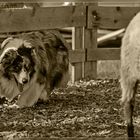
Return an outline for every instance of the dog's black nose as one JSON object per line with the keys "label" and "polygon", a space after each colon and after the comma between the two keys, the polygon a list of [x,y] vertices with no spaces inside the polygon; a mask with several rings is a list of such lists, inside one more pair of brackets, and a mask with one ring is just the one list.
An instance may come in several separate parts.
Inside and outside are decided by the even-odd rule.
{"label": "dog's black nose", "polygon": [[22,80],[23,84],[26,84],[28,81],[29,80],[25,78],[23,79]]}

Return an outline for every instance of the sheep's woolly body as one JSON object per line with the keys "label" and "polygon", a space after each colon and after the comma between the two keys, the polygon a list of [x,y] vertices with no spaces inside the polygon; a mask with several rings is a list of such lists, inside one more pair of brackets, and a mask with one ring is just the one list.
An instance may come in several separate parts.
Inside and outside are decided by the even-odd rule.
{"label": "sheep's woolly body", "polygon": [[140,13],[138,13],[131,21],[128,26],[122,40],[121,53],[121,77],[120,81],[122,92],[122,96],[121,101],[123,106],[125,119],[126,120],[127,128],[127,133],[128,137],[134,137],[134,133],[133,116],[134,106],[135,100],[135,96],[137,89],[138,82],[140,81]]}
{"label": "sheep's woolly body", "polygon": [[128,90],[127,87],[129,87],[134,86],[135,82],[140,79],[140,13],[138,13],[132,20],[127,28],[124,36],[122,41],[121,52],[121,76],[122,90],[124,91],[122,95],[122,102],[129,101],[133,98],[133,96],[132,92],[128,92],[123,90]]}

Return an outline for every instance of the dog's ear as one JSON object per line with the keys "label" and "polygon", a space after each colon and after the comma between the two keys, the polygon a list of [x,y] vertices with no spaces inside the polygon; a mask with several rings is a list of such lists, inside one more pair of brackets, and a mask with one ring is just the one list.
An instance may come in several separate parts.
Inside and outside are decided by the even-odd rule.
{"label": "dog's ear", "polygon": [[1,47],[2,50],[6,44],[10,42],[9,41],[13,39],[13,37],[10,37],[6,39],[2,42]]}
{"label": "dog's ear", "polygon": [[[27,45],[27,43],[23,45],[17,49],[18,54],[21,55],[28,55],[26,56],[32,55],[30,56],[35,55],[35,48],[31,46],[29,48]],[[29,44],[29,43],[28,42],[28,44]]]}

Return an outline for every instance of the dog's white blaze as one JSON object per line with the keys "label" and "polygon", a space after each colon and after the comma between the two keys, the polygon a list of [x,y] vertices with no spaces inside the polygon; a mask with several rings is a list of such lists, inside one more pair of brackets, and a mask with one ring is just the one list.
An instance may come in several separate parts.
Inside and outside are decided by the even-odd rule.
{"label": "dog's white blaze", "polygon": [[17,48],[13,47],[10,48],[6,48],[3,52],[0,57],[0,62],[1,62],[6,53],[11,50],[15,50],[16,52]]}
{"label": "dog's white blaze", "polygon": [[23,42],[24,46],[26,46],[26,48],[32,48],[32,47],[31,43],[30,43],[26,41]]}
{"label": "dog's white blaze", "polygon": [[23,79],[28,79],[29,82],[29,76],[28,72],[25,71],[23,67],[21,71],[18,75],[16,74],[15,73],[16,80],[17,78],[18,83],[23,84],[24,84],[23,81]]}

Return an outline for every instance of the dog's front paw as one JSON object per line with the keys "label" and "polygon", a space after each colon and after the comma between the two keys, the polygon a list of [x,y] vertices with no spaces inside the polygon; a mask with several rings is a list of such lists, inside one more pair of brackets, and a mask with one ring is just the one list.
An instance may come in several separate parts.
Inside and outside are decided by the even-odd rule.
{"label": "dog's front paw", "polygon": [[10,105],[7,107],[16,109],[20,108],[20,106],[16,104],[12,104],[14,105]]}

